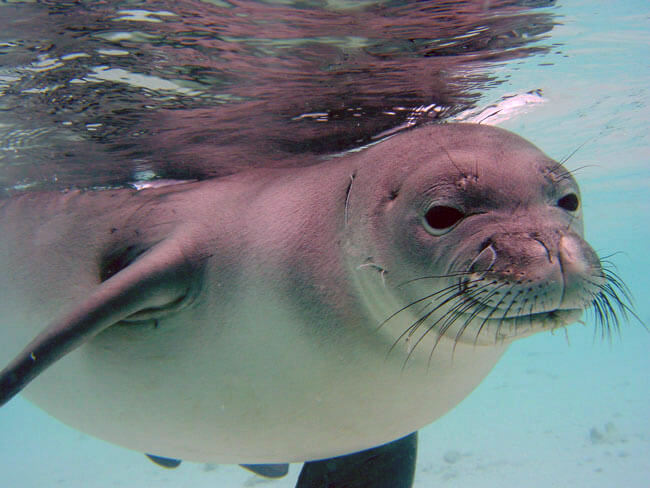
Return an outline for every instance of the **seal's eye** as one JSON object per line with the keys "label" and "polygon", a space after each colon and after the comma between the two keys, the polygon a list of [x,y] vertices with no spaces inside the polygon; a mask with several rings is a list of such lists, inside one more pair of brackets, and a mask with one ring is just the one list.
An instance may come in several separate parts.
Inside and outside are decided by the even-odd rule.
{"label": "seal's eye", "polygon": [[440,233],[448,230],[466,216],[459,210],[453,207],[445,206],[434,206],[428,210],[424,217],[426,223],[431,230],[435,233]]}
{"label": "seal's eye", "polygon": [[563,209],[571,212],[576,211],[579,207],[579,201],[578,196],[574,193],[569,193],[563,197],[558,200],[557,206]]}

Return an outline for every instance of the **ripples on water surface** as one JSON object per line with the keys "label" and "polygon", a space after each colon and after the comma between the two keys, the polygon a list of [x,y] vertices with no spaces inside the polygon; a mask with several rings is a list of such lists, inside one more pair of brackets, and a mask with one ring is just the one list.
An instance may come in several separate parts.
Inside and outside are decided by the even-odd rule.
{"label": "ripples on water surface", "polygon": [[555,22],[551,14],[538,8],[554,4],[548,1],[505,1],[406,2],[320,1],[287,2],[189,1],[23,2],[0,3],[0,188],[84,187],[117,185],[140,178],[201,178],[228,173],[245,167],[312,164],[320,156],[355,147],[396,126],[448,118],[474,104],[484,88],[503,81],[490,75],[490,65],[548,50],[545,37]]}

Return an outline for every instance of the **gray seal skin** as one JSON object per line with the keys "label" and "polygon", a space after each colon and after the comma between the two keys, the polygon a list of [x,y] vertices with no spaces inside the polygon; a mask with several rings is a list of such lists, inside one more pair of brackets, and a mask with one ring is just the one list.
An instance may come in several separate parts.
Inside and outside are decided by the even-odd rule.
{"label": "gray seal skin", "polygon": [[26,194],[0,202],[0,362],[8,365],[0,377],[0,405],[27,385],[22,395],[66,424],[115,444],[160,456],[205,462],[240,463],[285,463],[341,456],[399,439],[434,421],[466,397],[489,372],[512,340],[575,323],[586,308],[607,302],[607,278],[595,253],[583,238],[579,190],[571,174],[529,142],[502,129],[470,124],[452,124],[418,128],[358,152],[305,168],[254,170],[218,179],[154,189]]}

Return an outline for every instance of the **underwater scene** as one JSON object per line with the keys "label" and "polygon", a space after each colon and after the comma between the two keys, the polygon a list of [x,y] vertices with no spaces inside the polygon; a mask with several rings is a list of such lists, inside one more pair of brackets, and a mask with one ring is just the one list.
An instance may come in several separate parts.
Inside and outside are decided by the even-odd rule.
{"label": "underwater scene", "polygon": [[[49,192],[143,189],[235,175],[253,169],[290,168],[334,164],[363,148],[376,149],[417,127],[452,122],[470,122],[503,128],[522,136],[565,167],[579,183],[585,238],[618,281],[622,306],[606,303],[585,312],[578,323],[514,341],[482,382],[450,411],[419,431],[414,488],[507,487],[644,488],[650,478],[650,245],[649,79],[650,5],[642,1],[533,0],[401,1],[330,0],[278,1],[245,0],[119,1],[98,2],[0,1],[0,200]],[[160,488],[247,487],[294,488],[303,464],[290,463],[288,475],[271,480],[231,463],[184,461],[173,470],[160,467],[140,453],[99,439],[67,426],[18,394],[0,409],[0,485],[10,487],[137,487]],[[1,368],[19,351],[0,348]],[[274,426],[278,440],[289,426]],[[0,293],[13,293],[6,279]],[[5,335],[5,323],[0,320],[0,343]]]}

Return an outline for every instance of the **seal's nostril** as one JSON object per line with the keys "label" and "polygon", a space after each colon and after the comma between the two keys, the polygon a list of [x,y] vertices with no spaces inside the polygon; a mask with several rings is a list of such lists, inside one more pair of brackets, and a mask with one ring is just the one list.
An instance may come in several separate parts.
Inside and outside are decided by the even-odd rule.
{"label": "seal's nostril", "polygon": [[470,273],[478,273],[483,274],[490,270],[494,263],[496,259],[496,252],[490,244],[487,248],[486,246],[477,256],[470,265],[469,270]]}
{"label": "seal's nostril", "polygon": [[534,240],[542,246],[546,254],[547,260],[548,258],[549,263],[553,263],[553,256],[551,250],[550,250],[548,245],[541,239],[537,237],[533,237]]}

